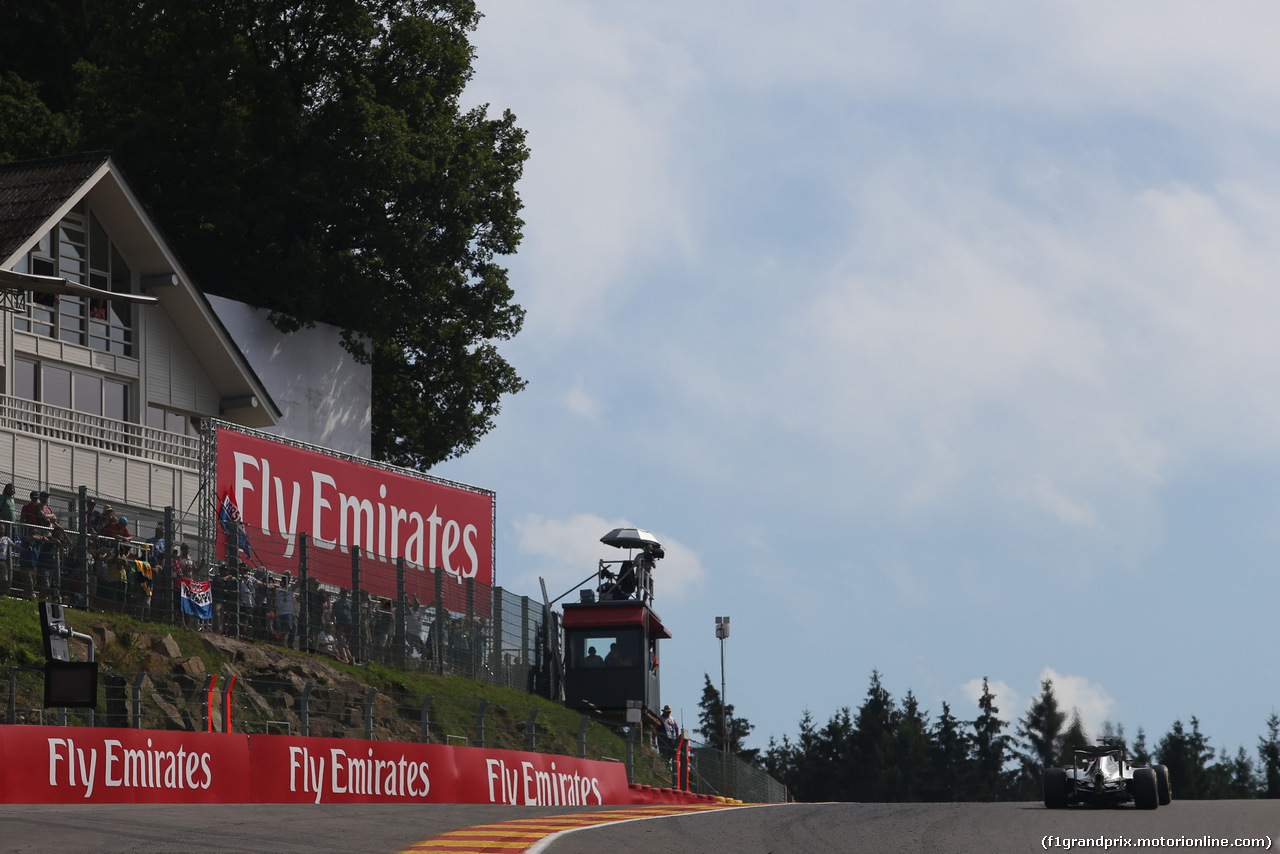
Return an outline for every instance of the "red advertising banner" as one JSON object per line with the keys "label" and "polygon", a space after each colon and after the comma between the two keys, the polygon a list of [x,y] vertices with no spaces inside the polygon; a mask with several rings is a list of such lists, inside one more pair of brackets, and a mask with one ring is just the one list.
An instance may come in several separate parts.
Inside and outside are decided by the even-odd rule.
{"label": "red advertising banner", "polygon": [[472,748],[430,744],[256,735],[251,738],[254,801],[261,803],[452,803],[571,806],[631,803],[631,796],[623,764],[501,749]]}
{"label": "red advertising banner", "polygon": [[[256,556],[270,568],[283,570],[297,564],[297,533],[308,533],[313,549],[348,553],[353,545],[373,558],[392,564],[400,557],[417,568],[439,568],[459,579],[472,578],[485,585],[493,585],[493,494],[396,471],[230,429],[217,429],[216,490],[218,507],[209,509],[216,513],[225,508],[253,533],[249,543]],[[342,585],[350,582],[340,577],[325,578],[326,562],[316,561],[314,575],[321,581]],[[370,590],[392,596],[395,590]]]}
{"label": "red advertising banner", "polygon": [[365,740],[147,730],[19,725],[0,727],[0,803],[460,803],[548,806],[584,806],[666,801],[655,792],[644,794],[629,786],[622,763],[508,750]]}
{"label": "red advertising banner", "polygon": [[248,736],[153,730],[24,726],[0,726],[0,795],[5,803],[218,803],[242,801],[251,763]]}

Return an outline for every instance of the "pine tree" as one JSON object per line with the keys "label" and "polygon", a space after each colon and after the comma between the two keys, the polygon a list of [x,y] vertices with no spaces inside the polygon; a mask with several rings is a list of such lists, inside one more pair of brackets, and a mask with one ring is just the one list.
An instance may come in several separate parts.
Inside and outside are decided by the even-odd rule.
{"label": "pine tree", "polygon": [[1011,737],[1002,732],[1008,723],[999,718],[994,696],[990,690],[988,678],[984,676],[982,694],[979,700],[980,715],[974,722],[973,754],[976,762],[977,791],[980,798],[986,800],[1000,800],[1006,796],[1004,768],[1010,749]]}
{"label": "pine tree", "polygon": [[1074,763],[1074,753],[1076,749],[1090,746],[1090,740],[1081,720],[1078,709],[1073,709],[1070,726],[1062,733],[1059,741],[1058,756],[1057,764],[1065,766]]}
{"label": "pine tree", "polygon": [[1148,765],[1152,764],[1152,756],[1146,742],[1146,735],[1143,728],[1139,727],[1135,741],[1132,750],[1133,763],[1136,765]]}
{"label": "pine tree", "polygon": [[920,711],[918,701],[909,689],[902,704],[894,737],[894,752],[893,761],[898,773],[893,790],[887,793],[889,801],[912,802],[928,800],[931,785],[929,725],[927,712]]}
{"label": "pine tree", "polygon": [[934,785],[932,799],[937,801],[950,802],[974,799],[973,787],[974,775],[974,765],[971,757],[972,741],[964,729],[964,725],[953,716],[948,703],[943,702],[941,714],[933,730],[931,742],[931,753]]}
{"label": "pine tree", "polygon": [[873,671],[865,701],[855,716],[854,723],[852,766],[855,770],[850,777],[850,788],[854,801],[884,801],[895,787],[894,778],[899,770],[894,765],[894,737],[898,715],[893,699],[883,686],[878,669]]}
{"label": "pine tree", "polygon": [[756,763],[759,753],[759,749],[744,749],[743,742],[755,727],[744,718],[735,717],[733,704],[722,705],[720,692],[714,687],[708,675],[704,673],[705,685],[699,705],[699,726],[698,731],[707,745],[718,750],[723,750],[725,746],[724,731],[727,726],[729,752],[749,763]]}
{"label": "pine tree", "polygon": [[1262,796],[1271,799],[1280,798],[1280,716],[1274,710],[1266,722],[1267,732],[1265,736],[1259,738],[1258,750],[1262,766],[1263,785],[1261,791]]}

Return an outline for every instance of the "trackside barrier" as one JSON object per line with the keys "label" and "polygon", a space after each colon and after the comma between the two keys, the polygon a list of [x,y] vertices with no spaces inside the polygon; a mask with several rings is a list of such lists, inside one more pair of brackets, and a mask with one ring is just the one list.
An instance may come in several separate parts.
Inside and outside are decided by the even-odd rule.
{"label": "trackside barrier", "polygon": [[509,750],[388,741],[107,728],[26,726],[0,727],[0,803],[456,803],[569,806],[707,802],[711,796],[627,784],[625,769],[619,763]]}

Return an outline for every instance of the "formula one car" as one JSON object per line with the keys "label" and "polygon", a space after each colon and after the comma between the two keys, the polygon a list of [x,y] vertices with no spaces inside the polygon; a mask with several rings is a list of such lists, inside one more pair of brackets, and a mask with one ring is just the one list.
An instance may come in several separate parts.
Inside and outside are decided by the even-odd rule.
{"label": "formula one car", "polygon": [[1082,803],[1097,806],[1112,806],[1131,802],[1139,809],[1153,809],[1172,802],[1168,768],[1163,765],[1135,767],[1126,756],[1123,744],[1118,738],[1100,738],[1097,746],[1080,748],[1074,750],[1074,764],[1070,767],[1045,769],[1043,777],[1043,793],[1046,808],[1055,809]]}

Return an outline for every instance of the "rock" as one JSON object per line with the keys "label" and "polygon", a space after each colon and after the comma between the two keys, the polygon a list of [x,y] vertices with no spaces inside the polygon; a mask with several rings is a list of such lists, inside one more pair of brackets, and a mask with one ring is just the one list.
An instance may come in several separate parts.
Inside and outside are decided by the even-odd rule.
{"label": "rock", "polygon": [[180,662],[175,668],[188,676],[198,676],[206,673],[206,669],[203,660],[195,655]]}
{"label": "rock", "polygon": [[116,635],[111,629],[105,626],[94,626],[90,630],[96,639],[96,647],[100,650],[112,644],[116,641]]}
{"label": "rock", "polygon": [[152,651],[172,659],[180,658],[182,653],[180,648],[176,641],[171,634],[167,634],[162,638],[156,638],[152,640],[151,647]]}

